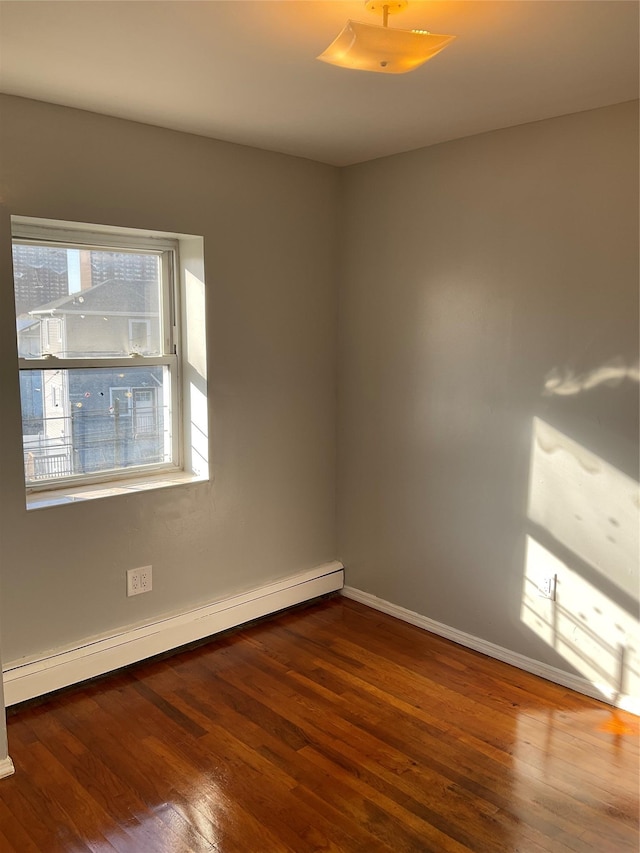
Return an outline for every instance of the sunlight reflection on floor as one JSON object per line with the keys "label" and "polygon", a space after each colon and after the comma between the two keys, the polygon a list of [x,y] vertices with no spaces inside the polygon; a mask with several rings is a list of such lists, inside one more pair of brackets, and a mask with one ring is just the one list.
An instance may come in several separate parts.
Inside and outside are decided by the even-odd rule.
{"label": "sunlight reflection on floor", "polygon": [[[615,821],[621,821],[635,829],[638,824],[638,792],[624,782],[624,773],[637,774],[637,756],[634,750],[624,749],[625,740],[631,737],[637,739],[637,729],[627,714],[621,731],[608,731],[610,727],[621,723],[620,713],[613,709],[598,708],[593,710],[568,711],[550,710],[529,710],[518,717],[514,750],[514,799],[543,806],[556,813],[559,831],[555,838],[561,843],[563,828],[573,817],[570,811],[557,805],[562,798],[553,796],[551,788],[588,808],[593,816],[591,827],[583,824],[582,849],[629,851],[628,841],[621,836],[618,842],[612,837],[612,846],[606,846],[596,829],[600,825],[615,834]],[[613,776],[604,784],[598,768],[617,766],[620,772],[618,782]]]}

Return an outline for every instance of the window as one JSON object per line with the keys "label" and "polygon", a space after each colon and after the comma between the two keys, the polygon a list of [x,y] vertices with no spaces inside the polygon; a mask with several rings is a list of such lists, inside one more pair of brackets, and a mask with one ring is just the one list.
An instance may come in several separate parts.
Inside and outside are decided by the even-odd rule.
{"label": "window", "polygon": [[71,223],[41,225],[37,221],[15,218],[13,225],[13,260],[22,417],[25,482],[28,491],[99,482],[103,480],[174,470],[181,466],[180,449],[181,420],[178,269],[178,241],[125,230],[70,228]]}
{"label": "window", "polygon": [[149,320],[129,319],[129,334],[130,348],[132,352],[141,353],[148,352],[151,332],[151,324]]}
{"label": "window", "polygon": [[60,319],[52,317],[48,317],[39,321],[41,325],[41,331],[42,349],[47,352],[59,352],[62,348],[62,323]]}
{"label": "window", "polygon": [[157,427],[156,412],[157,412],[156,389],[152,388],[135,388],[132,393],[132,401],[133,405],[132,414],[134,421],[133,426],[134,434],[137,436],[153,434]]}

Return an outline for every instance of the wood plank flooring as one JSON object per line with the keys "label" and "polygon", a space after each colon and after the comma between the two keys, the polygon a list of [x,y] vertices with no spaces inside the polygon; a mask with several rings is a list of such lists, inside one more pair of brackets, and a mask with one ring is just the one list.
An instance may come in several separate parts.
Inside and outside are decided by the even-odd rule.
{"label": "wood plank flooring", "polygon": [[0,851],[6,853],[73,851],[267,853],[321,851],[495,853],[569,853],[638,851],[638,719],[465,649],[344,598],[335,597],[277,616],[166,659],[152,661],[52,697],[42,705],[20,707],[9,718],[10,750],[17,774],[0,782]]}

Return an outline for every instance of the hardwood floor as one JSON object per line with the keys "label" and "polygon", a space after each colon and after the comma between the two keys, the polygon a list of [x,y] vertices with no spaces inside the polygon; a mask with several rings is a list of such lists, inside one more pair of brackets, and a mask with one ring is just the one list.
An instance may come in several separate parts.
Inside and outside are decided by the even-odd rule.
{"label": "hardwood floor", "polygon": [[51,853],[58,851],[217,851],[224,853],[347,851],[521,852],[638,851],[638,719],[467,650],[349,600],[336,597],[267,620],[172,657],[147,663],[53,697],[42,705],[19,708],[9,719],[10,750],[17,774],[0,782],[0,852]]}

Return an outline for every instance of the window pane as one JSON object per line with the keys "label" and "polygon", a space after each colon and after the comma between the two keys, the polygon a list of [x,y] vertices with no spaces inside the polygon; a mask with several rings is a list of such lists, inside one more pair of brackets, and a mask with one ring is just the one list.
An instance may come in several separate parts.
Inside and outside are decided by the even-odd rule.
{"label": "window pane", "polygon": [[19,357],[35,357],[48,353],[67,358],[81,357],[122,356],[135,352],[147,355],[156,355],[162,352],[161,291],[160,258],[158,254],[56,247],[15,243],[13,247],[14,280]]}
{"label": "window pane", "polygon": [[147,465],[171,463],[170,371],[167,366],[21,371],[21,390],[25,473],[27,485],[73,476],[115,471]]}

